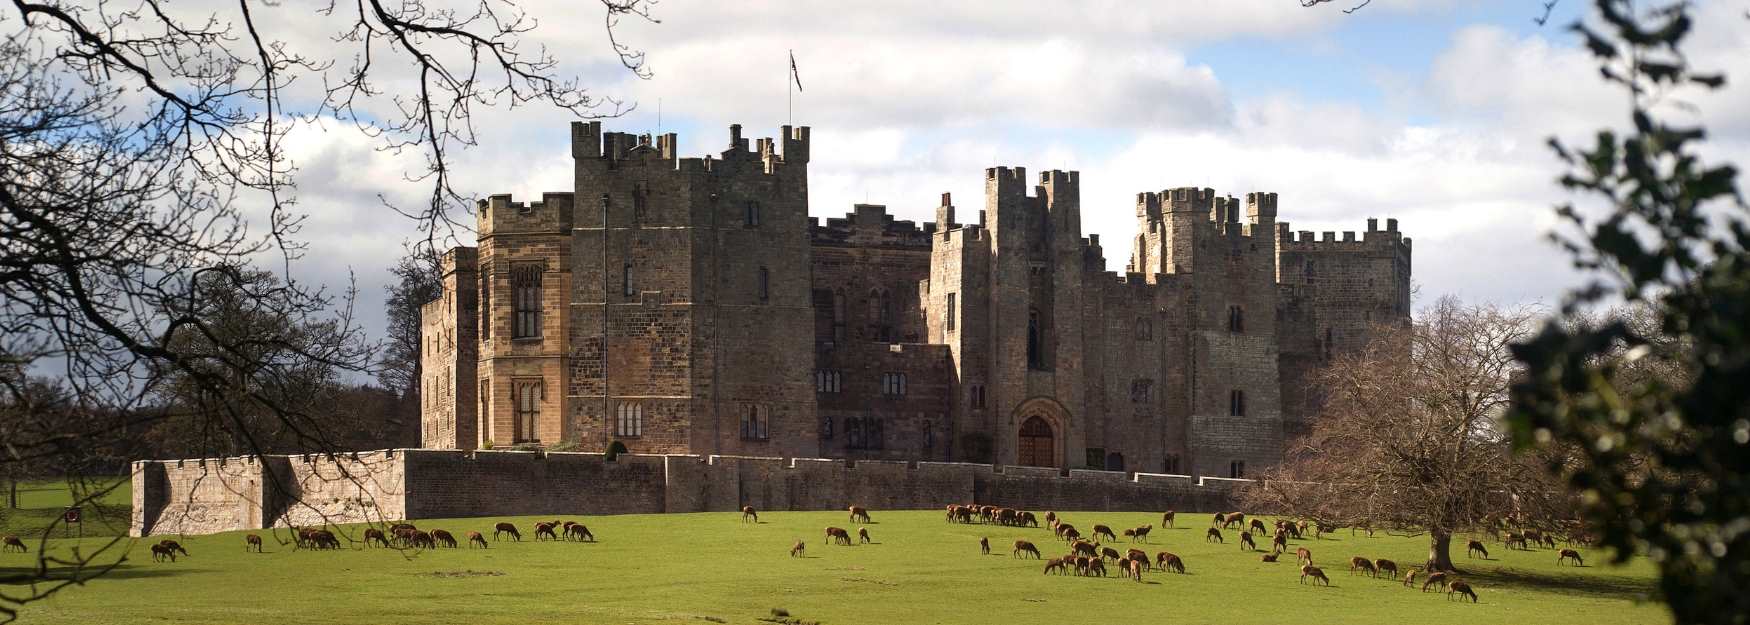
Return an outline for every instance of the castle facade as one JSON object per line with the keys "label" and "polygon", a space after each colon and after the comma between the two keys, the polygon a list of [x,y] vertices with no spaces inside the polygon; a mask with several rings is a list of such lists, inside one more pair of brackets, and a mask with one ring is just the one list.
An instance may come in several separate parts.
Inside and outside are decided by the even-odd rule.
{"label": "castle facade", "polygon": [[423,308],[422,444],[426,448],[465,449],[566,443],[586,451],[622,445],[632,452],[955,461],[1243,477],[1281,461],[1285,440],[1304,430],[1318,403],[1308,378],[1335,354],[1364,345],[1374,324],[1408,322],[1412,244],[1389,218],[1382,229],[1370,218],[1365,232],[1293,232],[1277,218],[1277,194],[1248,192],[1243,200],[1192,187],[1136,195],[1138,227],[1126,274],[1109,273],[1100,235],[1082,233],[1078,173],[1001,167],[985,170],[985,199],[976,215],[959,213],[946,193],[931,224],[896,220],[880,205],[857,204],[843,219],[810,219],[808,195],[809,127],[782,127],[780,138],[749,141],[732,125],[728,148],[714,157],[680,158],[675,137],[603,132],[599,121],[571,125],[574,189],[521,203],[501,194],[478,204],[478,247],[455,247],[442,257],[444,296]]}

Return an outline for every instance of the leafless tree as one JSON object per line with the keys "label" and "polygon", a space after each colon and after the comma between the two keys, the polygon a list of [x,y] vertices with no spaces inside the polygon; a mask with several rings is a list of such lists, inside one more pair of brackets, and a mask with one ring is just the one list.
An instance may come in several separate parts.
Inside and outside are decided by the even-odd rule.
{"label": "leafless tree", "polygon": [[[469,194],[452,187],[453,153],[476,142],[472,114],[484,107],[540,105],[587,117],[617,114],[628,107],[585,90],[547,51],[526,43],[536,21],[511,0],[373,0],[312,6],[252,0],[195,8],[158,0],[11,0],[0,12],[0,293],[0,362],[19,372],[53,372],[82,409],[67,413],[104,417],[40,421],[41,427],[9,433],[0,450],[0,464],[49,460],[72,471],[81,453],[138,432],[165,412],[143,410],[169,381],[211,400],[198,412],[228,449],[264,450],[265,428],[290,433],[304,451],[333,453],[334,440],[312,424],[307,404],[287,401],[285,376],[316,371],[368,373],[374,360],[353,321],[350,289],[336,293],[296,280],[292,268],[301,255],[296,168],[282,145],[294,127],[315,125],[364,134],[385,149],[414,157],[408,175],[432,189],[423,207],[389,206],[383,213],[410,216],[430,248],[454,234]],[[115,565],[119,547],[113,544],[75,554],[42,552],[35,571],[0,578],[0,616]],[[320,342],[259,328],[218,328],[202,310],[216,283],[240,292],[248,307],[299,327],[324,329]],[[613,27],[623,17],[650,19],[650,0],[600,0],[606,31],[599,43],[635,74],[646,75],[643,56],[615,39]],[[271,284],[247,279],[252,267],[273,270],[280,279]],[[108,480],[75,492],[93,500],[117,484]],[[306,18],[327,33],[299,31],[288,25]]]}
{"label": "leafless tree", "polygon": [[1454,570],[1449,544],[1456,533],[1497,528],[1502,522],[1545,526],[1568,510],[1565,492],[1553,485],[1537,459],[1514,455],[1500,421],[1510,384],[1517,373],[1507,345],[1525,336],[1539,313],[1535,309],[1468,306],[1448,296],[1423,311],[1409,326],[1381,325],[1368,347],[1338,358],[1316,377],[1327,399],[1309,434],[1295,443],[1288,462],[1270,471],[1243,493],[1248,507],[1273,510],[1337,525],[1360,526],[1430,537],[1429,569]]}

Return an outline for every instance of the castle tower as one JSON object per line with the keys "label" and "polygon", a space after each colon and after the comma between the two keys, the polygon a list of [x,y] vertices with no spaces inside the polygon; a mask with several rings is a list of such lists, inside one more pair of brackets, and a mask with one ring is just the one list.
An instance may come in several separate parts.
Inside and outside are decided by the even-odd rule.
{"label": "castle tower", "polygon": [[442,296],[422,306],[420,347],[421,369],[421,446],[427,448],[450,449],[473,449],[477,443],[477,421],[475,381],[478,355],[477,326],[477,249],[469,247],[456,247],[445,253],[440,260]]}

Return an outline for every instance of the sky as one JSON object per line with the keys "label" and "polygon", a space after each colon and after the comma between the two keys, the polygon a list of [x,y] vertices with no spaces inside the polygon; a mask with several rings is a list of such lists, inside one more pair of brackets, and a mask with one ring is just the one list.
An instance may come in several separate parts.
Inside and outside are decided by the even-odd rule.
{"label": "sky", "polygon": [[[1134,235],[1134,194],[1181,186],[1210,187],[1223,194],[1280,193],[1280,218],[1296,230],[1363,230],[1368,217],[1395,218],[1414,243],[1413,270],[1421,305],[1447,294],[1478,302],[1552,305],[1583,279],[1547,237],[1557,225],[1552,206],[1575,199],[1554,183],[1562,169],[1546,142],[1551,136],[1581,141],[1600,128],[1626,126],[1628,102],[1599,79],[1596,66],[1565,26],[1585,16],[1590,3],[1560,0],[1542,26],[1543,1],[1376,0],[1350,15],[1334,4],[1302,9],[1296,0],[1053,3],[1016,1],[748,2],[664,0],[652,8],[658,24],[627,18],[616,31],[619,41],[646,53],[649,79],[620,68],[603,31],[597,3],[530,0],[520,3],[541,25],[530,34],[596,94],[636,105],[632,112],[603,122],[608,131],[679,133],[683,157],[717,153],[728,144],[728,124],[741,123],[748,137],[776,136],[786,122],[813,127],[809,212],[816,217],[840,216],[858,202],[885,204],[899,219],[930,220],[941,192],[951,192],[964,216],[982,206],[982,170],[998,165],[1081,171],[1083,231],[1119,243]],[[382,208],[380,199],[417,206],[427,189],[402,180],[424,161],[378,150],[370,138],[331,126],[295,132],[286,145],[299,168],[299,206],[310,215],[301,234],[311,247],[295,271],[305,279],[339,285],[356,275],[367,328],[380,336],[382,291],[402,242],[419,236],[413,223]],[[567,114],[537,107],[477,111],[481,142],[454,157],[456,186],[473,196],[513,192],[520,200],[571,188]],[[1749,1],[1700,2],[1690,48],[1693,65],[1750,82]],[[1683,94],[1691,108],[1673,111],[1677,121],[1704,121],[1712,131],[1707,155],[1743,164],[1750,153],[1750,90],[1730,86],[1712,94]],[[320,33],[323,23],[304,6],[271,7],[286,28]],[[788,55],[794,51],[803,89],[790,100]],[[1108,268],[1122,271],[1129,250],[1107,243]]]}

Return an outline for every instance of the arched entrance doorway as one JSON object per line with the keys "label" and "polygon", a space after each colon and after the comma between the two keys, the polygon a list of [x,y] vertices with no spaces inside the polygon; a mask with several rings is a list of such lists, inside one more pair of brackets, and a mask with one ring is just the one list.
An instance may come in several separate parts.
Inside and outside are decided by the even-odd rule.
{"label": "arched entrance doorway", "polygon": [[1017,450],[1017,464],[1027,466],[1056,467],[1055,438],[1051,425],[1041,416],[1029,416],[1020,426]]}

